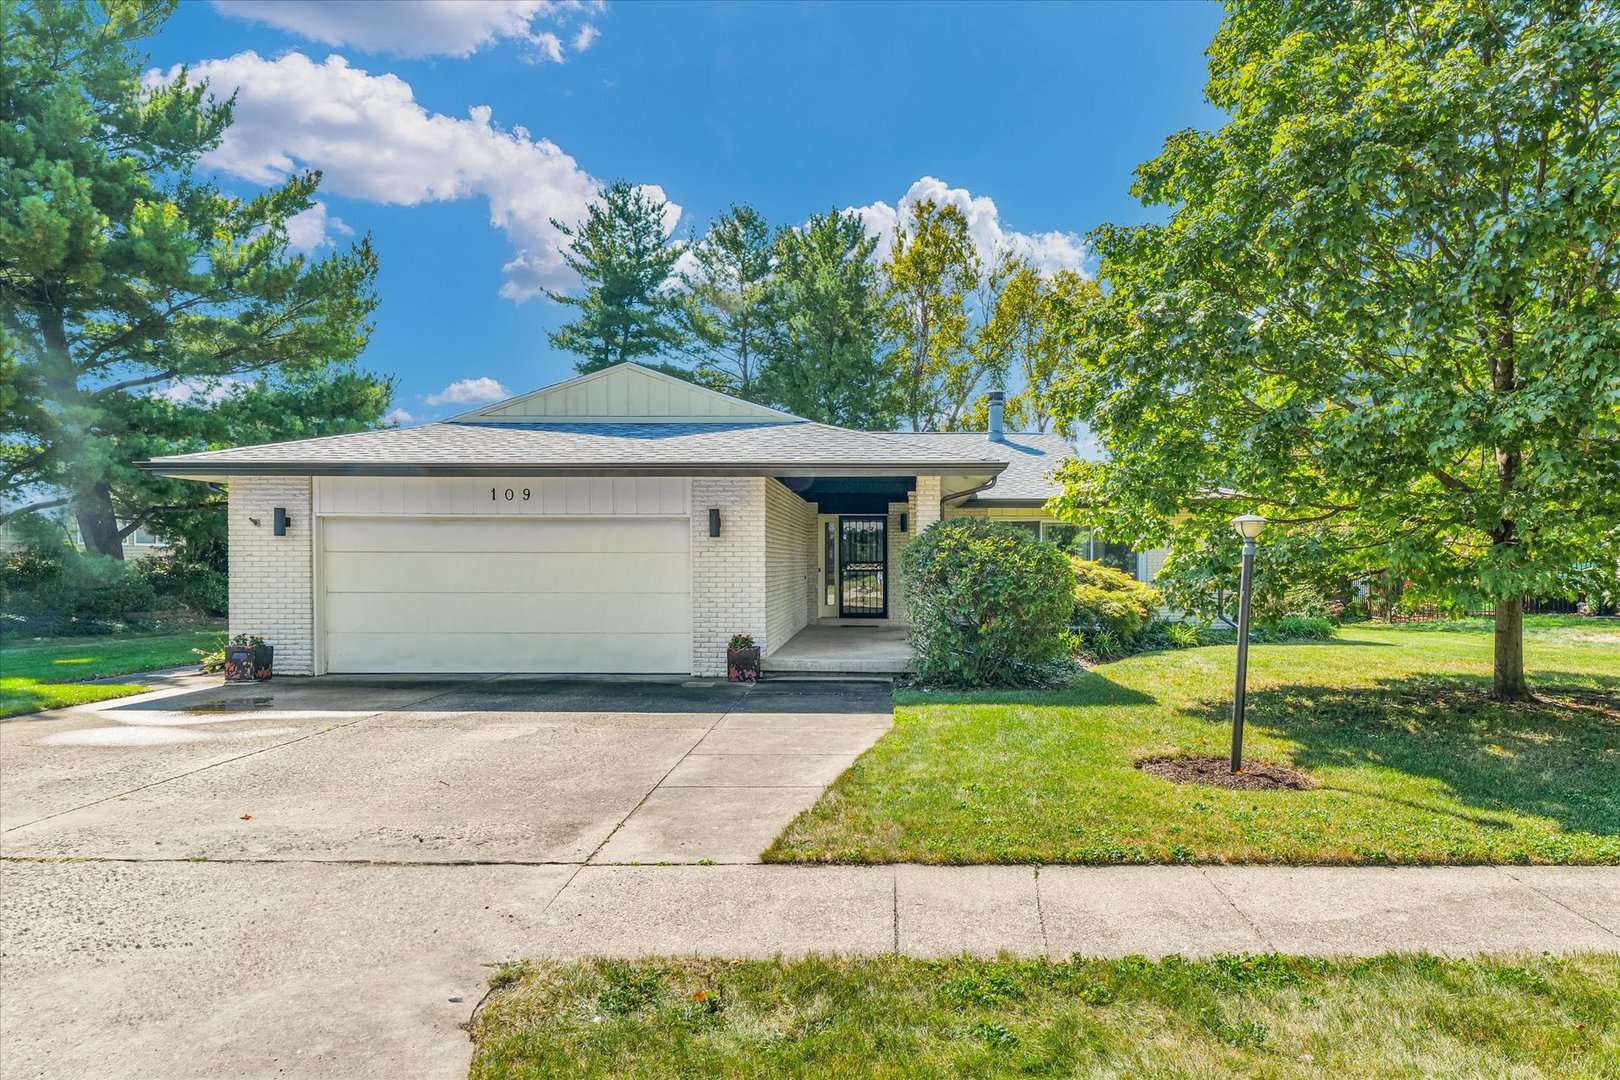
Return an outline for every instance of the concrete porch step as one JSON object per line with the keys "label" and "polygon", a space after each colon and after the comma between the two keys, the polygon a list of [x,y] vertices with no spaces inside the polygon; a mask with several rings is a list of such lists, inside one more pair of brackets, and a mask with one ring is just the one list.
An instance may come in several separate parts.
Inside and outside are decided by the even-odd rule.
{"label": "concrete porch step", "polygon": [[904,674],[910,671],[909,660],[880,658],[866,659],[842,657],[789,657],[783,658],[769,657],[762,660],[761,667],[762,672],[769,675],[795,673],[835,674],[882,674],[889,675]]}
{"label": "concrete porch step", "polygon": [[911,671],[911,652],[905,628],[890,626],[834,626],[819,624],[806,627],[772,654],[762,658],[762,671],[767,674],[796,673],[834,674],[903,674]]}

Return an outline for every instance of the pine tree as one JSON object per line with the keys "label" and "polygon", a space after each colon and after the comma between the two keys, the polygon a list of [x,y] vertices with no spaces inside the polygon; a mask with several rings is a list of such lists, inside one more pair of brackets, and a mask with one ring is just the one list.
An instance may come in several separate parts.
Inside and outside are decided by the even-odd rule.
{"label": "pine tree", "polygon": [[[666,230],[666,201],[621,179],[602,190],[581,224],[552,223],[570,239],[563,258],[584,284],[583,294],[576,296],[560,291],[547,292],[555,302],[578,310],[578,318],[548,336],[552,346],[581,356],[575,368],[584,374],[623,362],[677,355],[690,339],[680,323],[682,298],[673,288],[674,267],[681,253]],[[677,367],[672,372],[686,377],[686,372]],[[654,364],[668,371],[670,364]]]}
{"label": "pine tree", "polygon": [[369,336],[377,261],[368,239],[316,260],[289,248],[288,221],[312,207],[320,176],[309,172],[247,200],[228,196],[196,169],[232,123],[232,107],[180,73],[170,82],[143,85],[148,63],[139,43],[157,33],[174,10],[174,2],[0,3],[0,378],[7,420],[0,443],[4,490],[26,496],[0,517],[69,506],[87,548],[121,559],[123,538],[156,515],[190,513],[207,494],[200,486],[144,474],[134,463],[156,455],[351,430],[374,424],[389,405],[392,384],[353,367]]}

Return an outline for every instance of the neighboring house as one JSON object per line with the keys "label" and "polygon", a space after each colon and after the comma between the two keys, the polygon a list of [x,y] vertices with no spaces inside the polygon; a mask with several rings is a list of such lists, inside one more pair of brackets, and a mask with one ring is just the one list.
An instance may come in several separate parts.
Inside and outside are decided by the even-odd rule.
{"label": "neighboring house", "polygon": [[[143,529],[137,528],[125,538],[123,545],[125,559],[136,560],[168,555],[171,549],[164,541]],[[0,551],[10,551],[24,546],[14,519],[0,523]],[[58,517],[62,520],[71,540],[76,547],[83,551],[84,545],[76,523],[59,513]],[[121,528],[126,523],[119,522]]]}
{"label": "neighboring house", "polygon": [[137,528],[123,540],[123,549],[126,560],[139,560],[169,555],[171,550],[165,542],[142,528]]}
{"label": "neighboring house", "polygon": [[145,466],[163,475],[229,484],[230,629],[264,634],[277,648],[277,671],[289,674],[344,672],[725,673],[727,641],[736,633],[751,633],[767,658],[808,626],[904,626],[905,596],[897,565],[904,543],[941,516],[984,515],[1020,522],[1072,547],[1090,540],[1048,518],[1041,506],[1056,491],[1048,476],[1069,450],[1056,435],[871,433],[823,425],[709,390],[634,364],[622,364],[437,423],[156,459]]}

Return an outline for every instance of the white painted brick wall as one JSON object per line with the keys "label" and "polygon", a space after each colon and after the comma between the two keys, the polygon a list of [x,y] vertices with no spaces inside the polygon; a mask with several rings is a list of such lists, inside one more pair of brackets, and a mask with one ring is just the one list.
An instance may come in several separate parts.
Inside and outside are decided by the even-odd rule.
{"label": "white painted brick wall", "polygon": [[806,625],[816,568],[812,558],[817,509],[776,481],[768,478],[765,488],[765,528],[766,636],[761,644],[765,655],[776,651]]}
{"label": "white painted brick wall", "polygon": [[[724,676],[727,643],[734,633],[750,633],[761,646],[767,645],[765,530],[766,514],[766,477],[705,477],[692,480],[692,517],[693,675]],[[718,507],[722,520],[721,537],[708,536],[708,510]]]}
{"label": "white painted brick wall", "polygon": [[[316,673],[314,630],[315,584],[311,480],[307,477],[231,477],[228,483],[229,586],[229,621],[231,633],[258,633],[275,648],[274,667],[278,674],[311,675]],[[273,510],[283,506],[291,519],[287,535],[278,537],[273,534]]]}
{"label": "white painted brick wall", "polygon": [[[891,625],[903,626],[908,623],[906,596],[906,586],[902,566],[902,558],[905,547],[916,534],[916,513],[913,493],[908,493],[908,501],[903,503],[890,503],[888,513],[888,620]],[[906,531],[902,532],[900,528],[902,513],[906,518]]]}
{"label": "white painted brick wall", "polygon": [[941,515],[942,480],[938,475],[923,475],[916,477],[916,483],[913,495],[916,506],[916,530],[919,534],[930,525],[939,520]]}

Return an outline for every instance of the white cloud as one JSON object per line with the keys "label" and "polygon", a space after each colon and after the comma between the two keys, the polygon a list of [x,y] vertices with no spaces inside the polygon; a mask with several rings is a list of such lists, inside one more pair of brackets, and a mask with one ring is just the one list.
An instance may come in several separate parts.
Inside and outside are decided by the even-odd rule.
{"label": "white cloud", "polygon": [[1012,250],[1023,255],[1042,272],[1049,274],[1061,269],[1075,270],[1090,276],[1086,268],[1087,253],[1083,238],[1077,233],[1060,231],[1025,233],[1005,228],[994,201],[988,196],[974,196],[965,189],[948,187],[944,181],[926,175],[913,184],[895,207],[881,201],[852,209],[862,217],[867,233],[879,239],[878,257],[887,257],[897,221],[903,221],[913,204],[925,200],[956,207],[967,218],[969,234],[980,257],[988,263],[999,251]]}
{"label": "white cloud", "polygon": [[237,394],[247,387],[254,385],[255,380],[232,377],[223,377],[218,379],[192,378],[181,379],[153,389],[150,396],[165,399],[176,404],[216,404]]}
{"label": "white cloud", "polygon": [[[394,205],[481,198],[488,202],[491,224],[503,230],[515,250],[501,295],[522,301],[547,288],[565,288],[577,283],[559,254],[565,239],[550,220],[581,221],[601,184],[549,139],[532,137],[524,127],[505,129],[494,124],[489,106],[474,106],[463,119],[430,112],[415,101],[412,87],[394,74],[369,75],[335,54],[320,64],[297,52],[270,61],[250,51],[224,59],[203,61],[190,69],[192,79],[209,81],[212,92],[221,98],[236,91],[235,119],[218,148],[204,159],[208,165],[257,184],[275,183],[303,167],[322,169],[324,189],[340,196]],[[178,67],[147,74],[148,83],[176,78]],[[670,204],[671,230],[682,209]],[[652,185],[647,189],[662,199],[662,190]]]}
{"label": "white cloud", "polygon": [[416,417],[405,409],[401,408],[394,408],[384,415],[383,422],[391,424],[406,424],[415,421]]}
{"label": "white cloud", "polygon": [[313,252],[321,248],[335,246],[334,234],[348,236],[354,234],[354,230],[343,222],[341,218],[330,214],[325,203],[317,199],[309,209],[288,219],[286,224],[290,247],[300,251]]}
{"label": "white cloud", "polygon": [[561,40],[555,33],[545,32],[536,35],[530,40],[539,56],[551,62],[563,63],[563,48]]}
{"label": "white cloud", "polygon": [[573,40],[572,47],[575,52],[585,52],[601,34],[600,30],[593,24],[587,23],[580,28]]}
{"label": "white cloud", "polygon": [[[404,57],[448,56],[463,58],[503,40],[514,40],[531,46],[531,58],[562,63],[564,46],[555,32],[536,28],[542,22],[564,27],[602,11],[606,5],[600,0],[417,0],[387,4],[376,0],[213,0],[213,7],[227,15],[269,25],[324,44]],[[588,22],[575,36],[575,52],[587,48],[598,32]]]}
{"label": "white cloud", "polygon": [[513,395],[501,383],[491,377],[480,377],[453,382],[440,392],[427,395],[424,399],[428,405],[457,404],[478,404],[501,400]]}

